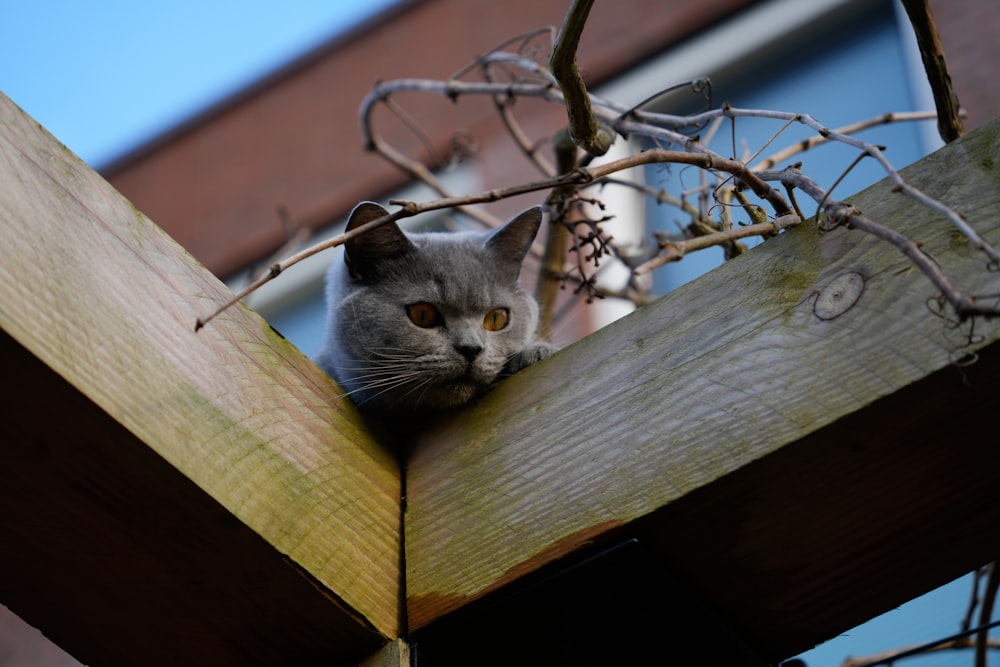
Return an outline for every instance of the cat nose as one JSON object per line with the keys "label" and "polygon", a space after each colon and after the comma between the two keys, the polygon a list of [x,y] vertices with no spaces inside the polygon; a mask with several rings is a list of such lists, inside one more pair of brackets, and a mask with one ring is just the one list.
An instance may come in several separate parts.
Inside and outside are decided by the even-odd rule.
{"label": "cat nose", "polygon": [[483,348],[481,345],[473,344],[459,344],[454,347],[468,361],[472,361],[482,352]]}

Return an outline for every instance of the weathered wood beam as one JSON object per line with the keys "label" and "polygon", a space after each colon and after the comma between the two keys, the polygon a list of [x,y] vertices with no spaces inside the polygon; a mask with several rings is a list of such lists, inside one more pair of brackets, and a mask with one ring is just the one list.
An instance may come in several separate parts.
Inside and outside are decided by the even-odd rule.
{"label": "weathered wood beam", "polygon": [[[1000,374],[999,327],[977,322],[982,340],[962,348],[967,327],[951,328],[927,309],[933,287],[896,249],[852,229],[822,234],[804,224],[503,383],[473,409],[428,434],[416,448],[407,476],[406,557],[409,620],[418,646],[442,635],[434,627],[489,627],[507,637],[518,636],[519,612],[504,603],[520,581],[532,582],[597,550],[633,537],[639,546],[631,592],[619,591],[613,608],[601,594],[571,610],[579,620],[619,614],[666,574],[688,582],[720,620],[767,660],[786,658],[981,564],[1000,553],[1000,451],[991,421]],[[1000,122],[995,122],[904,170],[909,182],[957,208],[992,241],[1000,241]],[[898,194],[884,181],[852,200],[865,214],[915,238],[968,294],[998,294],[998,276],[947,222]],[[859,299],[837,317],[816,315],[817,302],[853,273],[864,283]],[[978,350],[980,363],[964,370],[949,365],[954,356]],[[547,617],[564,629],[572,621],[553,613]],[[591,652],[597,640],[591,632],[581,645]],[[669,619],[670,598],[659,609]]]}
{"label": "weathered wood beam", "polygon": [[228,298],[228,290],[127,201],[6,98],[0,95],[0,350],[6,387],[0,461],[0,514],[5,548],[0,549],[0,600],[85,662],[96,664],[344,664],[361,659],[400,634],[400,476],[396,461],[370,439],[350,406],[324,374],[250,310],[237,306],[196,334],[194,320]]}
{"label": "weathered wood beam", "polygon": [[401,639],[396,639],[387,643],[375,654],[371,656],[359,665],[359,667],[410,667],[411,663],[410,653],[410,649],[407,643]]}

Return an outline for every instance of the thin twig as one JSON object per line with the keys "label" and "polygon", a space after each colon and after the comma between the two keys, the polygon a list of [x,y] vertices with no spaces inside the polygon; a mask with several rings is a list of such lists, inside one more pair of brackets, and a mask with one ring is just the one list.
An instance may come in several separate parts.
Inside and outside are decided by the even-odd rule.
{"label": "thin twig", "polygon": [[378,226],[413,214],[407,214],[405,208],[387,215],[332,238],[312,246],[282,261],[270,266],[268,272],[246,286],[234,295],[231,299],[207,316],[198,318],[193,329],[197,332],[223,312],[237,303],[292,266],[324,250],[341,245],[349,240]]}
{"label": "thin twig", "polygon": [[655,257],[637,267],[634,271],[637,275],[643,275],[667,263],[680,260],[687,253],[719,245],[727,244],[740,239],[749,237],[775,234],[784,229],[800,224],[802,220],[798,215],[790,213],[770,221],[738,227],[681,241],[667,241],[661,242],[662,252]]}
{"label": "thin twig", "polygon": [[[413,178],[422,182],[429,186],[440,196],[447,199],[452,199],[459,196],[452,192],[423,164],[404,155],[382,140],[376,135],[371,135],[370,140],[372,149]],[[502,224],[500,220],[479,209],[462,206],[458,209],[464,214],[476,220],[488,228],[496,228]]]}
{"label": "thin twig", "polygon": [[[509,197],[566,186],[588,185],[618,171],[655,162],[672,161],[699,166],[705,169],[717,169],[732,173],[745,180],[757,194],[772,202],[780,215],[791,211],[778,191],[770,188],[739,161],[714,157],[710,154],[697,154],[657,149],[593,167],[575,169],[569,173],[528,183],[490,190],[475,195],[453,196],[423,203],[397,201],[389,202],[402,206],[401,210],[310,247],[285,260],[270,267],[268,273],[243,289],[228,302],[209,315],[196,321],[195,332],[222,312],[302,260],[339,245],[381,224],[430,211],[451,208],[474,211],[466,208],[475,204],[495,202]],[[381,148],[389,153],[396,153],[390,146]],[[427,171],[424,176],[434,178]]]}
{"label": "thin twig", "polygon": [[[506,93],[492,95],[494,104],[508,133],[521,150],[544,176],[553,176],[557,173],[555,167],[540,154],[538,142],[533,142],[523,130],[514,115],[512,110],[514,98],[506,94]],[[483,64],[483,74],[487,81],[494,82],[489,64]]]}
{"label": "thin twig", "polygon": [[276,210],[286,236],[286,240],[279,249],[270,254],[268,259],[252,267],[248,272],[248,280],[253,282],[269,271],[269,267],[274,263],[287,256],[303,245],[312,235],[313,231],[306,227],[298,227],[294,222],[287,208],[283,205],[279,205]]}
{"label": "thin twig", "polygon": [[508,46],[516,42],[521,42],[522,46],[518,51],[517,57],[522,58],[521,51],[537,36],[548,33],[550,44],[555,42],[556,35],[555,28],[551,26],[538,29],[505,40],[489,51],[485,55],[478,58],[473,62],[458,71],[449,78],[455,80],[460,79],[469,73],[487,65],[493,58],[495,54],[502,54],[509,55],[504,50]]}
{"label": "thin twig", "polygon": [[757,173],[763,180],[776,180],[799,189],[821,204],[830,229],[841,225],[861,230],[894,245],[915,264],[941,293],[961,320],[977,315],[989,317],[1000,317],[1000,308],[979,303],[956,289],[938,265],[921,249],[921,245],[901,233],[866,217],[854,207],[829,197],[828,192],[795,168],[790,167],[782,170],[768,170]]}
{"label": "thin twig", "polygon": [[[745,116],[785,120],[792,118],[812,129],[820,135],[856,148],[877,160],[895,186],[896,191],[917,201],[945,217],[971,241],[976,249],[984,253],[993,264],[1000,264],[1000,252],[982,237],[958,212],[908,184],[886,158],[882,149],[854,137],[831,130],[820,123],[810,115],[766,110],[730,109],[710,111],[688,117],[688,122],[704,122],[721,114],[737,117]],[[636,112],[646,116],[656,116],[645,112]]]}
{"label": "thin twig", "polygon": [[984,586],[980,608],[979,624],[981,629],[976,635],[975,641],[976,645],[975,667],[987,667],[987,650],[990,646],[987,627],[991,620],[994,606],[1000,584],[1000,563],[994,561],[987,566]]}
{"label": "thin twig", "polygon": [[980,601],[979,594],[980,581],[985,577],[987,568],[984,566],[973,571],[972,576],[972,582],[970,598],[966,611],[961,623],[962,630],[968,630],[972,625],[973,617]]}
{"label": "thin twig", "polygon": [[[848,135],[880,125],[897,122],[929,120],[936,118],[936,112],[926,111],[916,112],[892,112],[837,128],[833,131],[834,135]],[[751,169],[756,170],[769,169],[782,162],[798,154],[832,141],[828,136],[814,135],[783,149],[754,164]]]}
{"label": "thin twig", "polygon": [[[852,146],[876,159],[896,186],[898,192],[916,200],[944,216],[995,264],[1000,264],[1000,252],[990,244],[956,211],[907,184],[886,158],[880,148],[851,136],[827,128],[810,115],[769,110],[740,109],[727,107],[688,116],[679,116],[635,110],[626,117],[615,116],[630,111],[619,105],[591,96],[595,108],[619,133],[644,135],[695,152],[716,155],[699,142],[679,132],[680,128],[700,126],[717,117],[750,117],[799,122],[814,130],[820,136]],[[402,79],[386,84],[381,84],[366,97],[362,105],[362,126],[366,137],[370,137],[370,113],[375,104],[383,97],[402,91],[422,91],[444,95],[453,99],[462,94],[492,94],[505,91],[510,94],[534,97],[557,103],[563,103],[562,93],[543,83],[488,84],[484,83],[447,82],[419,79]]]}
{"label": "thin twig", "polygon": [[[819,137],[793,148],[799,151],[829,140],[842,142],[877,160],[901,193],[944,215],[986,255],[993,266],[1000,264],[1000,253],[982,238],[959,213],[908,185],[883,155],[882,148],[857,139],[846,132],[856,125],[832,132],[809,115],[765,110],[739,109],[728,106],[688,116],[675,116],[625,108],[615,103],[587,94],[594,117],[620,133],[644,136],[680,150],[654,149],[595,167],[578,168],[569,173],[524,184],[490,190],[476,195],[458,196],[448,190],[425,165],[396,151],[373,131],[371,114],[376,105],[401,92],[423,92],[455,99],[462,95],[492,95],[503,114],[512,99],[527,96],[566,106],[566,100],[551,73],[537,63],[521,55],[491,52],[478,61],[488,76],[489,64],[513,65],[527,72],[535,80],[503,82],[441,81],[422,79],[403,79],[379,84],[364,98],[359,114],[366,144],[412,177],[431,186],[443,199],[422,204],[403,202],[403,209],[370,226],[426,211],[457,207],[487,225],[496,226],[499,221],[480,210],[466,207],[526,193],[556,188],[575,188],[601,182],[620,170],[655,163],[675,163],[695,166],[717,174],[716,191],[727,180],[733,180],[737,188],[747,188],[772,206],[772,215],[783,224],[802,218],[778,189],[770,187],[766,180],[780,180],[788,192],[806,183],[796,171],[770,173],[750,168],[742,161],[723,157],[707,148],[703,143],[680,132],[685,128],[700,127],[715,119],[749,117],[800,123],[814,130]],[[897,245],[929,277],[955,309],[960,319],[975,315],[995,316],[998,309],[985,307],[954,289],[934,262],[919,249],[919,245],[888,228],[871,221],[852,208],[830,199],[828,193],[812,183],[809,193],[827,213],[827,219],[842,224],[849,224]],[[663,263],[683,249],[683,253],[717,243],[732,243],[734,239],[774,231],[777,220],[686,240],[687,246],[667,246],[658,256],[642,265],[647,272],[651,261]],[[212,315],[198,321],[196,328],[302,259],[345,242],[349,237],[343,234],[270,267],[269,272]],[[515,123],[509,121],[507,129],[530,158],[536,149]],[[602,248],[609,248],[608,241],[595,225],[583,242],[590,238]],[[689,207],[695,224],[708,219],[694,207]],[[896,115],[877,119],[880,123],[914,116]],[[578,265],[583,282],[590,280]],[[367,226],[351,232],[362,233]],[[721,198],[718,203],[728,206]]]}
{"label": "thin twig", "polygon": [[495,202],[513,196],[546,190],[566,184],[584,184],[592,182],[595,177],[590,170],[576,170],[570,174],[519,185],[486,191],[478,194],[448,197],[424,203],[394,200],[389,203],[403,207],[390,214],[314,245],[278,263],[271,265],[267,273],[235,294],[234,297],[207,316],[196,320],[195,331],[199,330],[220,314],[294,265],[321,252],[338,246],[380,225],[393,221],[431,211],[453,208],[461,209],[476,204]]}
{"label": "thin twig", "polygon": [[[915,646],[895,649],[882,653],[861,658],[852,659],[850,658],[841,663],[840,667],[877,667],[885,665],[891,665],[900,660],[941,650],[971,648],[973,643],[967,638],[972,634],[997,627],[1000,622],[992,622],[983,627],[972,628],[939,640]],[[989,640],[990,648],[1000,648],[1000,640]]]}
{"label": "thin twig", "polygon": [[[880,665],[890,665],[909,657],[916,657],[949,650],[960,650],[972,648],[973,644],[967,639],[955,639],[944,641],[928,647],[923,647],[919,652],[913,652],[912,648],[899,648],[859,658],[847,658],[838,667],[876,667]],[[1000,640],[989,640],[987,646],[991,649],[1000,649]]]}

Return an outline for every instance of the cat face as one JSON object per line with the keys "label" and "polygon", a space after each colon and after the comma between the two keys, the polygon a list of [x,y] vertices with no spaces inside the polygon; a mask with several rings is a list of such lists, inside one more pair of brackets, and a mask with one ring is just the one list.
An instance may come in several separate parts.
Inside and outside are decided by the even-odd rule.
{"label": "cat face", "polygon": [[[346,243],[343,262],[335,261],[328,274],[329,317],[326,344],[317,362],[340,383],[358,406],[370,411],[404,411],[444,409],[461,405],[486,390],[511,360],[533,341],[537,320],[537,303],[519,286],[519,270],[541,222],[541,209],[535,208],[522,213],[500,229],[490,232],[404,234],[394,223],[381,226]],[[381,206],[367,202],[356,207],[347,225],[349,230],[388,214]]]}

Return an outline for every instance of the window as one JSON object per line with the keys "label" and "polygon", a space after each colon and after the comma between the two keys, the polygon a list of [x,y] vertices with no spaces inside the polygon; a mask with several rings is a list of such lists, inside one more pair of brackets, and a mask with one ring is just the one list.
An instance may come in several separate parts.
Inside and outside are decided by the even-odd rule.
{"label": "window", "polygon": [[[645,99],[670,82],[705,76],[711,79],[711,104],[716,107],[727,101],[737,108],[762,109],[807,113],[831,129],[880,116],[886,112],[933,109],[909,25],[901,8],[888,0],[877,2],[832,2],[800,3],[777,1],[754,7],[720,27],[649,64],[639,72],[599,93],[620,101]],[[760,150],[759,159],[815,133],[801,125],[790,126],[767,145],[784,122],[742,117],[734,122],[724,122],[708,145],[723,156],[745,157]],[[886,156],[897,169],[915,161],[938,146],[934,121],[876,126],[857,135],[872,143],[887,146]],[[797,155],[789,162],[802,161],[804,172],[823,186],[832,186],[857,157],[856,149],[833,143]],[[654,272],[654,293],[661,295],[720,264],[723,251],[714,248],[687,256],[682,261]],[[699,171],[694,167],[653,165],[643,175],[646,185],[678,196],[699,184]],[[886,176],[875,160],[862,160],[840,183],[831,195],[844,199]],[[645,199],[643,205],[646,222],[652,228],[674,233],[689,221],[677,208]],[[666,113],[689,115],[709,108],[704,98],[687,90],[671,93],[648,108]],[[816,211],[807,201],[799,201],[807,216]],[[734,216],[734,220],[746,219],[745,214]]]}

